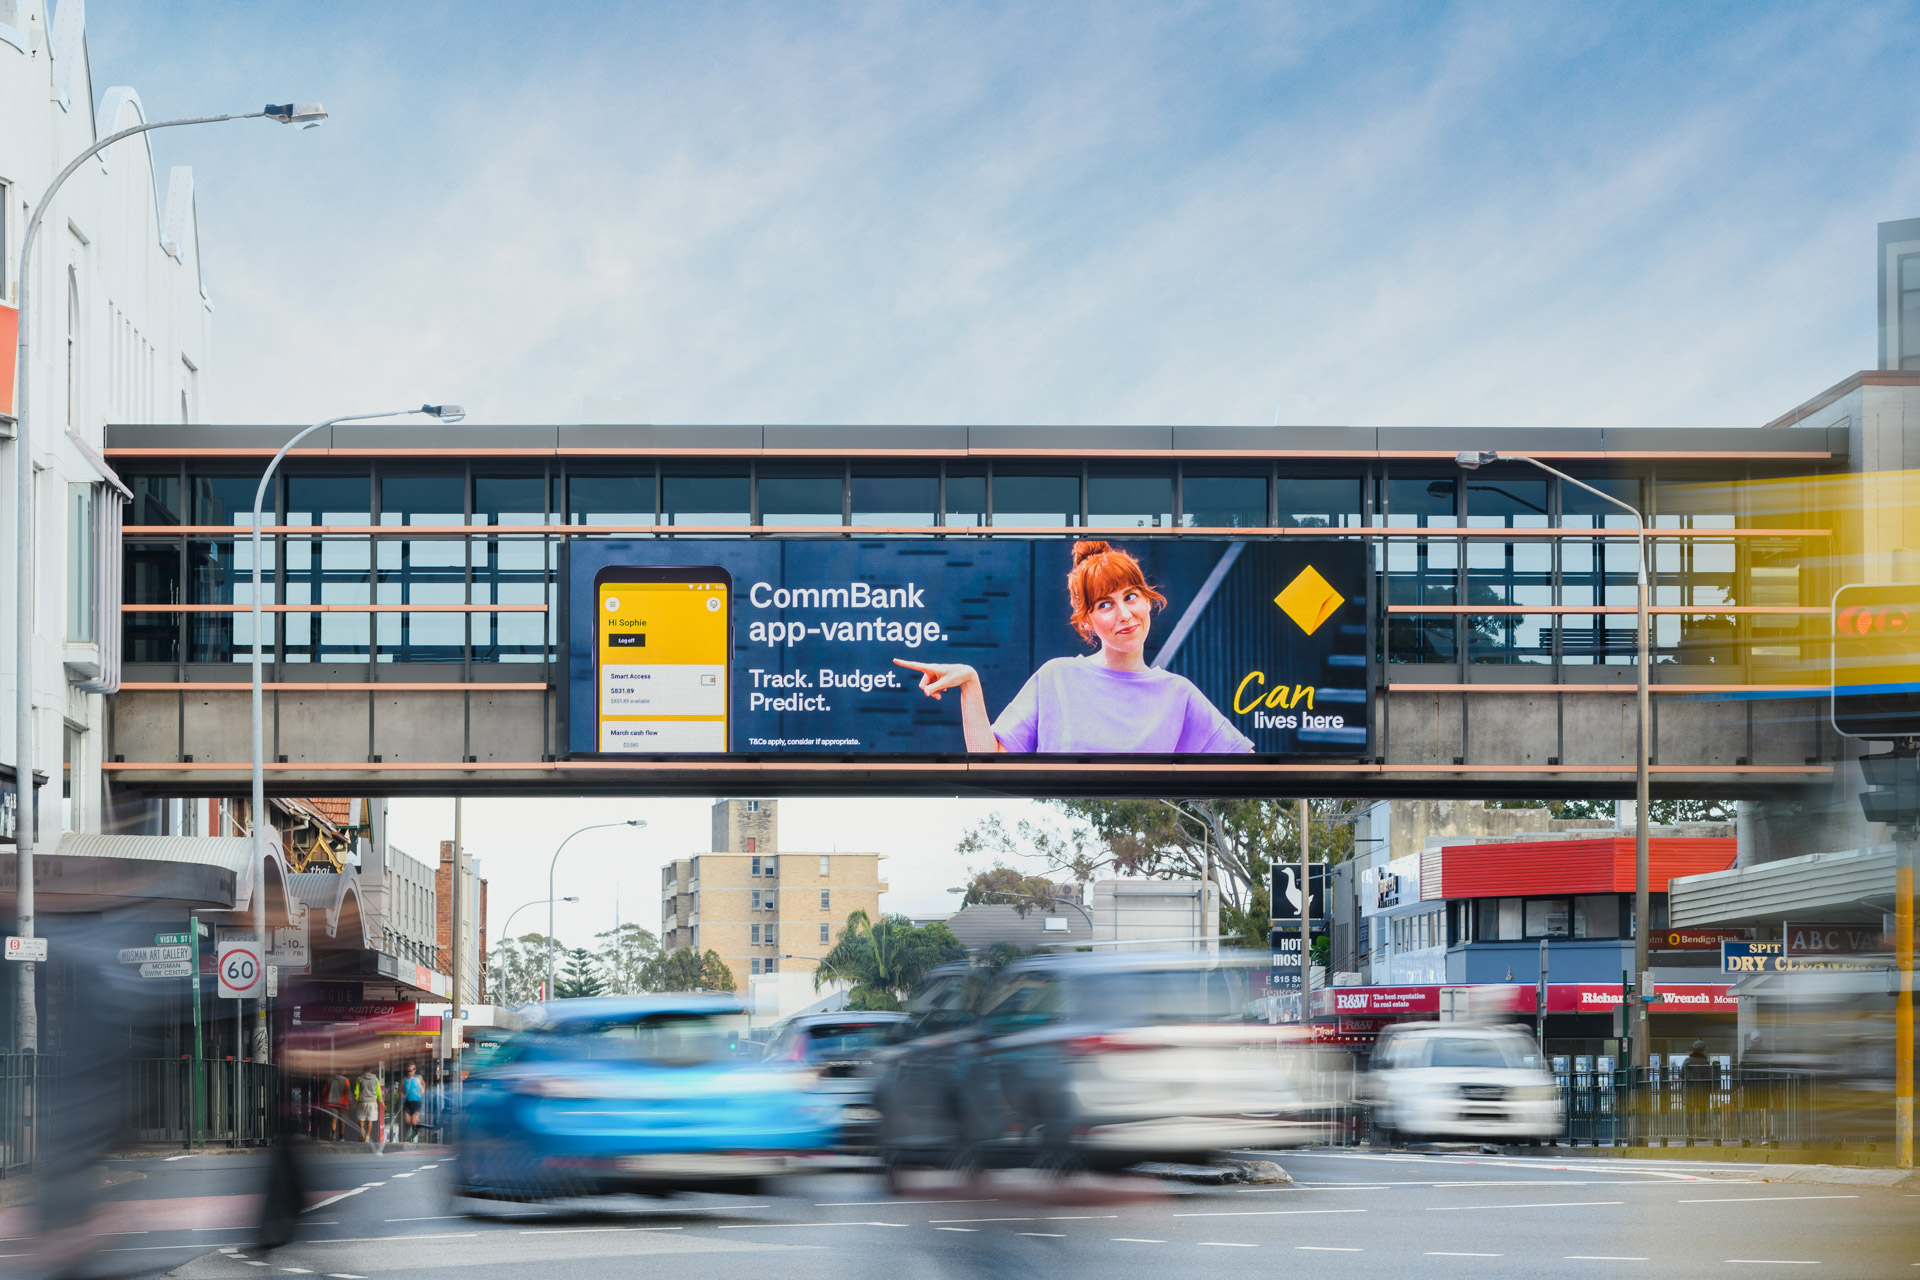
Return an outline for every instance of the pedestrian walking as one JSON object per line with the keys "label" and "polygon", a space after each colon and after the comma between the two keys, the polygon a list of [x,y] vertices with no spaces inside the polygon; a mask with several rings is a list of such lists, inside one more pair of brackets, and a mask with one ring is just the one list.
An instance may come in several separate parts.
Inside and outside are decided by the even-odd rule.
{"label": "pedestrian walking", "polygon": [[382,1083],[376,1068],[369,1066],[356,1081],[357,1106],[356,1117],[359,1122],[362,1140],[367,1142],[376,1155],[383,1155],[384,1135],[381,1127],[383,1122]]}
{"label": "pedestrian walking", "polygon": [[1692,1146],[1695,1139],[1708,1136],[1712,1090],[1717,1072],[1714,1064],[1707,1056],[1703,1040],[1695,1040],[1680,1072],[1684,1103],[1688,1119],[1688,1145]]}
{"label": "pedestrian walking", "polygon": [[422,1122],[422,1113],[425,1097],[425,1087],[415,1065],[410,1062],[405,1065],[402,1084],[404,1127],[401,1136],[402,1142],[417,1143],[418,1130]]}

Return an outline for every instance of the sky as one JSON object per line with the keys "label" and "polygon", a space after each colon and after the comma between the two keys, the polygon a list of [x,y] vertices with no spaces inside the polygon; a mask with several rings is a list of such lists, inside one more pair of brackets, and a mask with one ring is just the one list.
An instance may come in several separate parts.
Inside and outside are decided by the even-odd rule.
{"label": "sky", "polygon": [[[1920,8],[1912,4],[941,4],[259,4],[93,2],[88,27],[96,90],[130,83],[154,119],[319,99],[333,116],[315,131],[251,122],[154,134],[156,163],[194,166],[204,270],[216,306],[213,421],[288,422],[430,400],[464,403],[474,422],[578,422],[588,400],[619,395],[637,422],[1757,426],[1875,360],[1874,224],[1920,214]],[[545,861],[565,831],[608,815],[649,819],[638,840],[583,836],[565,857],[595,890],[559,926],[570,941],[612,925],[611,887],[656,924],[659,859],[704,846],[706,800],[474,802],[465,826],[501,904],[545,897]],[[1033,805],[864,801],[790,801],[785,848],[877,848],[890,855],[891,907],[920,914],[948,902],[957,834],[995,806],[1018,818]],[[395,838],[424,855],[451,832],[450,801],[398,804]]]}

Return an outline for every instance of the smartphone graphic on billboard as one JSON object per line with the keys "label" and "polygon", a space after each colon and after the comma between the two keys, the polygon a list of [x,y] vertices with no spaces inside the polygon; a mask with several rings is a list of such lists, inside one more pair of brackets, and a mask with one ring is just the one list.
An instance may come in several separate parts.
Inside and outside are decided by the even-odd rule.
{"label": "smartphone graphic on billboard", "polygon": [[723,753],[729,749],[729,662],[731,655],[731,573],[717,566],[625,566],[600,568],[594,579],[596,630],[596,733],[599,752],[620,754]]}

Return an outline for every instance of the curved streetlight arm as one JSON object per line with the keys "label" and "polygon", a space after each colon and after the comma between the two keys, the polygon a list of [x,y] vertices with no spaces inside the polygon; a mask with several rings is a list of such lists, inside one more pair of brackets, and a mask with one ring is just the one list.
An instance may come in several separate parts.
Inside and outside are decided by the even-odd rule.
{"label": "curved streetlight arm", "polygon": [[[520,912],[531,906],[546,905],[553,900],[536,900],[525,903],[515,909],[509,916],[495,945],[506,942],[510,937],[510,928],[512,922]],[[572,896],[560,898],[560,900],[575,902],[579,898]]]}
{"label": "curved streetlight arm", "polygon": [[576,830],[563,839],[550,861],[549,880],[549,929],[548,934],[546,999],[554,999],[554,947],[553,943],[554,925],[552,906],[554,900],[554,882],[558,859],[562,851],[573,838],[588,831],[624,826],[641,827],[645,826],[645,821],[637,819],[590,825]]}
{"label": "curved streetlight arm", "polygon": [[[988,897],[1015,898],[1047,906],[1066,905],[1080,912],[1087,923],[1091,934],[1094,928],[1091,915],[1083,905],[1069,898],[1042,898],[1035,895],[1017,894],[1005,891],[988,891]],[[988,904],[983,901],[982,905]]]}
{"label": "curved streetlight arm", "polygon": [[[159,129],[254,118],[271,118],[284,123],[316,123],[327,115],[318,103],[269,105],[259,112],[226,114],[142,123],[116,132],[84,149],[52,179],[32,212],[22,238],[18,267],[15,399],[16,509],[16,563],[23,566],[33,563],[33,479],[30,389],[33,313],[31,301],[32,255],[40,226],[63,184],[83,163],[119,141]],[[17,928],[22,936],[34,937],[36,916],[33,876],[34,815],[32,710],[33,576],[23,570],[16,575],[16,638],[15,657],[16,726],[15,763],[16,789],[24,816],[15,834],[18,881]],[[23,963],[18,974],[16,1047],[23,1052],[38,1052],[38,1023],[33,964]]]}
{"label": "curved streetlight arm", "polygon": [[[1634,981],[1640,983],[1649,966],[1650,893],[1649,876],[1651,718],[1649,705],[1651,650],[1649,613],[1652,593],[1646,520],[1641,510],[1530,456],[1489,451],[1460,452],[1455,460],[1462,468],[1472,470],[1495,461],[1522,461],[1596,496],[1634,516],[1638,547],[1637,566],[1636,684],[1638,728],[1636,762]],[[1630,1040],[1630,1065],[1644,1072],[1648,1065],[1648,1033],[1643,1022],[1645,1015],[1644,992],[1636,988],[1635,1000],[1623,1002]]]}

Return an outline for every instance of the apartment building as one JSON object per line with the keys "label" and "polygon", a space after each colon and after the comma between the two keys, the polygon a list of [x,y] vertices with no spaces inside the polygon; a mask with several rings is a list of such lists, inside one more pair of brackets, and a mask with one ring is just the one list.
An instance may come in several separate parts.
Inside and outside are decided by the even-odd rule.
{"label": "apartment building", "polygon": [[877,918],[887,884],[880,878],[879,853],[781,852],[779,844],[776,799],[722,799],[713,806],[711,851],[673,860],[663,867],[661,941],[663,949],[713,950],[727,963],[741,989],[751,976],[795,970],[812,973],[853,911],[862,910]]}

